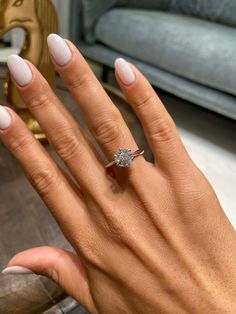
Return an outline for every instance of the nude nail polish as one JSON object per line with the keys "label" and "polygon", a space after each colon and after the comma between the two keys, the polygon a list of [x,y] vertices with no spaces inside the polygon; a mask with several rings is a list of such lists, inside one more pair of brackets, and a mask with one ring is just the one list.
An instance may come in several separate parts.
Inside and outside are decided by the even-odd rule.
{"label": "nude nail polish", "polygon": [[17,55],[10,55],[7,59],[7,61],[8,67],[14,79],[19,86],[25,86],[31,82],[33,76],[31,71],[27,63],[26,63],[24,59]]}
{"label": "nude nail polish", "polygon": [[134,73],[128,62],[122,58],[117,58],[115,62],[115,68],[121,81],[126,85],[130,85],[135,81],[135,77],[136,78]]}
{"label": "nude nail polish", "polygon": [[50,34],[47,39],[49,50],[55,61],[58,65],[63,66],[67,64],[72,58],[72,54],[70,49],[63,38],[56,34]]}
{"label": "nude nail polish", "polygon": [[10,266],[12,267],[8,267],[3,270],[2,271],[1,273],[5,275],[19,275],[34,274],[30,269],[24,267],[18,266]]}
{"label": "nude nail polish", "polygon": [[2,106],[0,106],[0,129],[5,130],[3,129],[7,129],[10,126],[11,122],[11,117],[8,111]]}

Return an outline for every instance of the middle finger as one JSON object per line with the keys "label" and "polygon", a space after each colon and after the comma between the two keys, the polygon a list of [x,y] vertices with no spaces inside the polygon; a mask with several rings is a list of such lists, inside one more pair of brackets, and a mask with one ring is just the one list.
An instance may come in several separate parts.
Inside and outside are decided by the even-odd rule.
{"label": "middle finger", "polygon": [[137,150],[137,145],[119,110],[114,105],[90,68],[85,60],[78,50],[70,41],[66,41],[56,34],[51,34],[48,38],[48,44],[57,70],[72,94],[78,103],[88,125],[88,126],[94,137],[109,159],[111,159],[118,148],[129,148],[134,151]]}

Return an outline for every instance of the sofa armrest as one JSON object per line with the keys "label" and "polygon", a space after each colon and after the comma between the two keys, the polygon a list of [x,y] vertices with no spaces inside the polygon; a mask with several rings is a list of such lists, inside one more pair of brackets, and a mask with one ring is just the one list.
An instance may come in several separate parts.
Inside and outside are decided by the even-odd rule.
{"label": "sofa armrest", "polygon": [[[80,8],[81,12],[79,19],[82,20],[80,25],[81,29],[80,35],[89,43],[94,43],[95,40],[94,35],[94,30],[96,23],[101,16],[109,10],[115,7],[137,8],[151,10],[164,10],[168,9],[170,0],[77,0],[72,0],[72,12],[78,12],[78,8]],[[72,22],[72,27],[74,27],[73,24]],[[73,23],[76,25],[76,22]]]}
{"label": "sofa armrest", "polygon": [[116,3],[117,6],[124,6],[130,8],[134,8],[138,9],[138,8],[142,9],[151,10],[167,10],[169,6],[170,2],[170,0],[117,0]]}
{"label": "sofa armrest", "polygon": [[81,0],[82,4],[81,10],[82,8],[83,30],[84,38],[88,43],[92,43],[95,41],[94,36],[94,30],[96,23],[101,16],[107,11],[116,5],[117,1],[118,0]]}
{"label": "sofa armrest", "polygon": [[95,24],[100,17],[108,10],[117,4],[117,0],[70,0],[70,39],[77,45],[81,39],[91,43],[94,42],[93,32]]}
{"label": "sofa armrest", "polygon": [[82,39],[83,35],[83,26],[82,21],[83,23],[82,14],[82,0],[71,0],[70,3],[70,23],[69,27],[70,39],[71,40],[76,44]]}

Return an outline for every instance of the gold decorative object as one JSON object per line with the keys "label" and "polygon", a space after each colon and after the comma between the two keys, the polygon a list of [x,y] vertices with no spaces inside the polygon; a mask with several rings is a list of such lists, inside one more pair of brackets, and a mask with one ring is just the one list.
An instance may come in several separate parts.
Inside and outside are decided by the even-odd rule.
{"label": "gold decorative object", "polygon": [[[55,88],[55,71],[53,65],[50,60],[47,44],[47,37],[49,33],[58,33],[58,21],[56,12],[51,0],[0,0],[0,37],[10,30],[17,27],[22,28],[25,32],[25,41],[20,54],[21,57],[30,61],[36,66],[45,78],[46,78],[53,89]],[[5,94],[9,102],[26,123],[37,139],[41,139],[45,138],[37,122],[33,118],[18,93],[9,75],[8,76],[4,85]]]}

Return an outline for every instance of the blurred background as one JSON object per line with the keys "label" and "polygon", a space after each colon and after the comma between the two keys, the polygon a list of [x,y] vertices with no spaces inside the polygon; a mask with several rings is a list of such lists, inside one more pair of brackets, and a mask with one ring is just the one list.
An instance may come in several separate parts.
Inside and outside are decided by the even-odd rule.
{"label": "blurred background", "polygon": [[[166,106],[176,123],[184,143],[190,155],[212,184],[231,223],[236,227],[236,72],[236,0],[65,0],[53,0],[58,16],[61,36],[71,39],[75,43],[86,58],[114,102],[121,111],[137,141],[146,151],[146,159],[153,160],[139,123],[120,92],[114,77],[114,60],[118,57],[123,57],[137,66],[147,77]],[[24,178],[20,170],[3,146],[0,146],[0,171],[2,175],[0,182],[0,220],[4,222],[3,234],[9,233],[8,241],[0,243],[0,248],[4,253],[1,263],[4,265],[10,256],[23,249],[32,246],[47,244],[69,247],[50,215]],[[47,296],[36,297],[31,305],[25,304],[18,313],[84,313],[84,310],[50,283],[42,278],[37,289],[38,279],[23,280],[16,284],[16,278],[12,278],[10,283],[4,279],[4,289],[0,290],[0,300],[3,295],[4,305],[0,303],[0,313],[14,313],[4,311],[6,304],[18,304],[22,299],[27,287],[32,284],[37,291],[41,291],[42,285],[47,292]],[[7,101],[3,94],[3,81],[7,74],[6,61],[7,56],[12,53],[19,53],[25,41],[25,31],[17,27],[0,38],[0,98],[3,103]],[[56,77],[56,92],[83,127],[88,132],[82,117],[60,79]],[[16,234],[21,233],[21,228],[27,228],[19,238],[19,242],[12,244]],[[12,294],[18,292],[18,298],[9,299],[6,295],[10,290]],[[58,159],[46,143],[45,145],[53,158]],[[15,211],[22,218],[13,219]],[[22,200],[22,192],[26,197],[26,201]],[[9,238],[13,241],[9,249]],[[18,210],[20,201],[22,211]]]}

